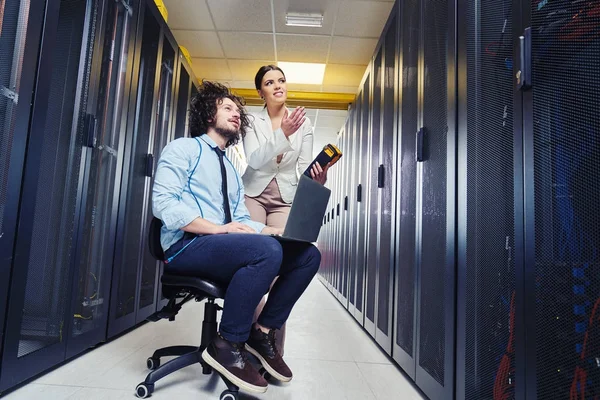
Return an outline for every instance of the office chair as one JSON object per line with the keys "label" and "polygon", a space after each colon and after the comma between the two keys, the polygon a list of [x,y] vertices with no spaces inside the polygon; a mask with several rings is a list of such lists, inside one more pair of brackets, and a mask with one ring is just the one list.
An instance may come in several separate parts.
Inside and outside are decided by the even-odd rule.
{"label": "office chair", "polygon": [[[147,319],[154,322],[167,317],[172,322],[183,305],[194,298],[198,303],[206,298],[204,318],[201,335],[201,343],[199,347],[191,346],[172,346],[156,350],[152,356],[147,359],[147,367],[151,371],[143,382],[136,386],[136,395],[141,398],[149,397],[154,391],[155,383],[162,378],[176,371],[193,364],[198,363],[202,365],[203,374],[211,374],[213,370],[201,357],[202,352],[217,334],[217,311],[222,310],[220,306],[215,304],[215,300],[224,298],[226,287],[200,278],[170,274],[164,273],[161,278],[163,294],[168,300],[168,304]],[[165,257],[160,242],[160,233],[162,225],[162,221],[154,217],[150,225],[148,242],[151,254],[158,260],[163,261]],[[221,393],[220,400],[237,400],[239,388],[219,373],[228,389]],[[160,357],[179,356],[160,366]],[[263,368],[260,372],[268,379],[268,374]]]}

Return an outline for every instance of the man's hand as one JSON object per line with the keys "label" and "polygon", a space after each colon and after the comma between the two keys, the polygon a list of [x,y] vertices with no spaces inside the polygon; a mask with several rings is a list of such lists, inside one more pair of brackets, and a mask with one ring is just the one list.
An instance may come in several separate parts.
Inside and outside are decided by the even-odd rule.
{"label": "man's hand", "polygon": [[244,224],[237,222],[232,222],[221,226],[219,226],[220,230],[218,233],[256,233],[256,231],[250,227]]}
{"label": "man's hand", "polygon": [[288,137],[295,133],[301,126],[305,120],[305,112],[304,107],[298,107],[288,116],[287,108],[281,122],[281,128],[285,136]]}
{"label": "man's hand", "polygon": [[316,162],[311,169],[310,173],[313,180],[317,181],[323,185],[326,183],[327,179],[327,172],[329,168],[330,164],[328,163],[323,170],[318,162]]}
{"label": "man's hand", "polygon": [[266,226],[261,232],[261,234],[270,235],[282,235],[283,233],[283,229],[271,227]]}

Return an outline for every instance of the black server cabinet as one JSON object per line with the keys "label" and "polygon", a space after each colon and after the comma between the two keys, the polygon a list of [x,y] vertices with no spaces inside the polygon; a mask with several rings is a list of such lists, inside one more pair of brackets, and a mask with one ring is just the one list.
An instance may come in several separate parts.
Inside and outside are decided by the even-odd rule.
{"label": "black server cabinet", "polygon": [[[336,298],[339,298],[340,288],[339,281],[340,283],[340,255],[338,251],[339,245],[339,233],[341,220],[339,212],[340,180],[340,172],[339,165],[336,165],[332,171],[327,173],[334,178],[331,197],[333,200],[332,205],[334,208],[334,226],[332,235],[330,240],[331,244],[331,249],[333,256],[333,263],[332,261],[333,268],[332,275],[333,293]],[[339,140],[337,144],[339,148]]]}
{"label": "black server cabinet", "polygon": [[360,100],[362,103],[358,112],[357,118],[360,118],[360,124],[357,131],[357,140],[356,155],[355,159],[358,164],[356,168],[355,179],[357,191],[356,204],[354,238],[355,241],[353,266],[355,270],[355,307],[353,315],[360,324],[364,326],[364,310],[366,259],[366,226],[367,222],[366,218],[368,190],[369,190],[368,173],[368,166],[370,155],[368,152],[369,134],[369,120],[371,111],[370,107],[371,101],[371,79],[370,68],[368,68],[361,85],[361,91]]}
{"label": "black server cabinet", "polygon": [[154,4],[146,3],[144,15],[138,26],[138,45],[139,49],[136,91],[132,95],[132,117],[129,136],[130,142],[126,169],[123,175],[123,183],[117,240],[112,291],[111,315],[108,332],[109,338],[117,335],[145,319],[163,305],[165,301],[159,288],[163,265],[154,259],[149,252],[147,240],[147,228],[152,218],[152,207],[151,200],[153,177],[157,160],[172,133],[174,110],[173,102],[176,83],[174,78],[177,62],[177,47],[171,34],[162,22],[162,18]]}
{"label": "black server cabinet", "polygon": [[349,301],[348,310],[353,317],[356,310],[356,297],[357,267],[356,262],[358,221],[357,216],[359,209],[359,193],[362,188],[358,185],[359,177],[358,163],[357,161],[360,156],[360,134],[362,99],[362,92],[359,92],[354,103],[356,108],[353,113],[354,126],[350,140],[351,146],[351,158],[349,186],[350,202],[348,241],[349,245],[348,254],[348,273],[349,277],[348,298]]}
{"label": "black server cabinet", "polygon": [[365,303],[364,324],[365,329],[374,339],[376,331],[376,317],[375,319],[377,296],[376,290],[377,284],[377,274],[379,251],[377,246],[380,233],[377,229],[378,219],[378,182],[377,177],[380,160],[380,139],[382,83],[383,71],[382,65],[383,59],[383,42],[381,39],[372,62],[371,74],[372,72],[371,87],[372,98],[369,103],[369,121],[370,125],[367,150],[363,149],[363,155],[366,169],[365,180],[367,184],[365,195],[365,281],[364,285],[365,289],[364,299]]}
{"label": "black server cabinet", "polygon": [[[125,150],[126,127],[129,123],[129,91],[133,69],[135,36],[135,30],[139,7],[133,2],[113,3],[105,1],[103,10],[88,10],[88,16],[102,15],[101,24],[90,24],[90,35],[98,28],[98,38],[95,42],[91,70],[85,72],[90,87],[87,105],[83,97],[82,107],[87,109],[86,120],[80,123],[86,131],[83,157],[87,166],[83,180],[83,195],[80,207],[78,253],[75,263],[75,272],[72,305],[73,323],[69,331],[67,358],[87,348],[105,340],[109,309],[110,286],[121,173]],[[86,54],[89,60],[93,55],[89,50]],[[87,92],[84,85],[82,93]]]}
{"label": "black server cabinet", "polygon": [[341,244],[339,249],[340,253],[341,272],[340,293],[340,301],[345,308],[348,309],[348,274],[349,270],[348,253],[349,246],[348,239],[349,226],[350,188],[351,173],[350,168],[352,164],[351,153],[351,140],[352,128],[353,108],[349,107],[345,128],[341,138],[341,149],[344,155],[341,160],[342,179],[341,184],[341,195],[342,202],[341,209],[342,227],[340,233]]}
{"label": "black server cabinet", "polygon": [[527,41],[528,32],[524,29],[530,26],[531,44],[531,71],[520,61],[521,79],[530,80],[531,89],[523,92],[523,140],[525,219],[525,275],[526,385],[528,399],[586,399],[600,396],[600,246],[600,116],[598,112],[600,101],[600,4],[596,1],[569,2],[537,1],[523,4],[523,26],[516,33]]}
{"label": "black server cabinet", "polygon": [[62,361],[68,357],[104,339],[106,326],[111,260],[115,201],[118,191],[115,181],[122,159],[123,136],[120,128],[126,113],[121,113],[125,89],[131,69],[129,31],[135,12],[127,3],[74,0],[48,2],[37,80],[24,175],[17,234],[13,270],[2,361],[3,374],[0,380],[0,390],[10,387]]}
{"label": "black server cabinet", "polygon": [[417,188],[416,133],[419,128],[418,122],[419,76],[419,36],[421,28],[419,0],[406,0],[399,7],[401,25],[400,30],[400,61],[399,104],[400,119],[399,124],[400,146],[398,150],[398,180],[399,184],[397,206],[398,212],[394,228],[396,232],[395,289],[394,311],[395,317],[394,333],[393,358],[411,378],[415,380],[416,370],[416,338],[415,333],[416,315],[416,225],[417,215],[416,196]]}
{"label": "black server cabinet", "polygon": [[9,292],[18,211],[21,189],[22,174],[30,116],[32,96],[35,80],[45,6],[44,1],[31,4],[29,0],[9,0],[4,3],[0,24],[3,28],[0,32],[0,254],[4,255],[0,260],[0,355],[4,341],[4,325]]}
{"label": "black server cabinet", "polygon": [[455,243],[456,217],[455,213],[456,179],[456,77],[455,73],[456,43],[455,5],[454,0],[423,0],[421,4],[422,19],[420,56],[420,83],[421,87],[419,132],[417,136],[417,174],[420,185],[417,191],[417,263],[418,267],[417,298],[418,304],[416,382],[429,397],[437,399],[452,398],[454,393],[455,295]]}
{"label": "black server cabinet", "polygon": [[378,191],[377,198],[377,230],[379,234],[377,240],[378,255],[377,260],[377,292],[376,315],[376,331],[375,338],[378,344],[391,356],[392,352],[393,280],[394,275],[395,245],[394,221],[396,217],[396,199],[398,167],[397,162],[399,145],[398,126],[398,110],[399,104],[397,100],[398,70],[398,25],[397,21],[398,5],[396,4],[383,32],[384,38],[383,46],[381,108],[381,125],[379,165],[374,166],[377,170],[376,174]]}
{"label": "black server cabinet", "polygon": [[[171,127],[173,122],[174,106],[175,81],[174,76],[177,46],[171,33],[165,29],[163,38],[160,71],[159,87],[156,130],[153,149],[154,169],[163,149],[171,138]],[[159,290],[158,300],[156,304],[158,311],[169,301],[162,294],[162,287],[159,283],[158,292]],[[158,272],[159,280],[164,270],[164,264],[160,261]],[[192,86],[192,92],[196,91],[195,86]],[[151,206],[148,212],[152,212]],[[147,216],[151,219],[151,215]]]}
{"label": "black server cabinet", "polygon": [[177,88],[177,94],[175,107],[174,126],[174,139],[187,136],[189,103],[190,97],[190,92],[192,84],[191,78],[192,74],[191,68],[187,63],[179,49],[177,66],[178,74],[177,78],[178,83]]}
{"label": "black server cabinet", "polygon": [[340,148],[344,155],[340,161],[339,171],[340,170],[338,191],[339,189],[340,211],[340,227],[338,232],[339,238],[338,247],[336,250],[339,254],[339,294],[338,299],[345,308],[347,308],[347,273],[348,269],[347,254],[348,202],[348,184],[349,176],[348,172],[349,158],[349,141],[351,113],[348,112],[344,128],[340,135]]}
{"label": "black server cabinet", "polygon": [[513,3],[509,0],[496,2],[478,0],[459,2],[458,92],[459,96],[458,141],[458,237],[457,350],[456,398],[471,400],[523,398],[524,381],[516,375],[516,340],[521,334],[523,325],[516,317],[518,274],[516,267],[515,243],[523,240],[518,228],[515,210],[523,207],[514,185],[522,185],[522,179],[514,179],[520,174],[517,161],[523,155],[516,151],[519,138],[513,133],[516,126],[514,107],[513,39],[514,31]]}
{"label": "black server cabinet", "polygon": [[135,83],[130,94],[130,122],[127,129],[126,154],[121,182],[121,193],[119,207],[118,230],[114,262],[111,319],[108,331],[109,336],[115,335],[139,322],[155,311],[156,281],[156,262],[147,260],[144,256],[147,245],[146,240],[146,217],[150,203],[150,180],[153,170],[153,156],[150,152],[155,132],[158,87],[159,63],[159,53],[161,38],[161,28],[157,19],[146,4],[141,14],[137,30]]}

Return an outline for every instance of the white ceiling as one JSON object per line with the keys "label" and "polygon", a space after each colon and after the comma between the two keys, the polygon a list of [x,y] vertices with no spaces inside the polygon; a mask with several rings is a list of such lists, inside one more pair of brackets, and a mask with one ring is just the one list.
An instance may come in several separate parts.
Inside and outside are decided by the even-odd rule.
{"label": "white ceiling", "polygon": [[[168,24],[179,44],[187,48],[192,58],[192,67],[197,78],[222,82],[233,88],[254,88],[254,75],[260,66],[281,61],[325,63],[326,67],[323,85],[310,85],[288,84],[288,90],[345,93],[355,93],[362,78],[393,5],[392,0],[164,0],[168,13]],[[313,124],[315,137],[314,150],[315,156],[325,144],[337,142],[336,135],[344,124],[347,111],[307,110],[307,115]],[[293,12],[322,13],[324,17],[323,28],[290,27],[285,25],[285,13]]]}

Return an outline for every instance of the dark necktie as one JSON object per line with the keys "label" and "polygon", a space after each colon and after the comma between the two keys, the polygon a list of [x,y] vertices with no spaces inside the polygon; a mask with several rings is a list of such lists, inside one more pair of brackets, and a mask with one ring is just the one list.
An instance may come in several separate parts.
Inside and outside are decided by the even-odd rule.
{"label": "dark necktie", "polygon": [[212,149],[214,149],[218,156],[220,165],[222,181],[223,206],[225,214],[225,224],[232,222],[231,214],[228,196],[227,183],[227,179],[226,170],[223,159],[224,153],[220,148],[216,147]]}

